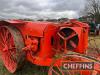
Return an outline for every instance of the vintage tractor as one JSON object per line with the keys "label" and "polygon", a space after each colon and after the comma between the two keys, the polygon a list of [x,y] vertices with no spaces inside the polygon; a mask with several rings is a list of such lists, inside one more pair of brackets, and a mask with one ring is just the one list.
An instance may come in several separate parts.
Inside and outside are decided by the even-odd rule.
{"label": "vintage tractor", "polygon": [[[96,75],[96,74],[100,75],[100,63],[99,58],[89,57],[87,49],[88,47],[88,26],[86,23],[82,23],[76,20],[71,20],[67,22],[63,23],[42,22],[35,22],[16,20],[7,20],[3,21],[0,21],[0,51],[2,60],[6,68],[12,73],[13,73],[18,69],[19,69],[26,59],[34,64],[42,66],[50,66],[50,68],[48,72],[48,75],[66,75],[61,68],[60,69],[62,61],[71,62],[77,62],[75,61],[82,62],[94,62],[94,69],[92,70],[77,70],[65,71],[69,74],[67,75],[74,75],[78,73],[81,75]],[[55,70],[54,69],[55,67],[60,71],[58,72]],[[63,56],[66,56],[64,59]],[[100,52],[99,49],[98,51]],[[99,55],[97,56],[99,57]]]}

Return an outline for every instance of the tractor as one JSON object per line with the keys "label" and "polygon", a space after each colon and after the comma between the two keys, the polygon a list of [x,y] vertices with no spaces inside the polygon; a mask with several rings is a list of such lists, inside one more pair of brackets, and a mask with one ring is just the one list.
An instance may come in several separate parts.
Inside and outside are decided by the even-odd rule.
{"label": "tractor", "polygon": [[[78,72],[78,75],[100,75],[100,67],[99,54],[100,50],[97,49],[98,53],[97,57],[89,56],[88,53],[88,34],[89,28],[88,24],[80,22],[76,20],[70,20],[67,22],[62,23],[44,22],[38,22],[40,21],[34,22],[30,21],[14,20],[2,20],[4,21],[0,21],[0,49],[1,57],[5,67],[6,67],[9,72],[13,73],[15,72],[21,67],[25,60],[26,60],[36,65],[43,66],[49,66],[48,75],[66,75],[65,72],[69,75],[77,75]],[[77,70],[63,71],[61,68],[62,61],[67,62],[94,62],[94,69],[92,70]],[[60,72],[58,72],[53,68],[55,68]]]}

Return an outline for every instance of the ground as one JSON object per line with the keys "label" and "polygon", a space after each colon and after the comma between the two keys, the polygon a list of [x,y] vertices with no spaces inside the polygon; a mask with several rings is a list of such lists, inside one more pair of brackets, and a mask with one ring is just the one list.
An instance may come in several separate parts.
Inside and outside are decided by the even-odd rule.
{"label": "ground", "polygon": [[29,62],[25,62],[24,66],[21,68],[23,69],[21,69],[14,74],[9,73],[3,65],[1,61],[0,64],[0,75],[47,75],[48,71],[47,73],[48,67],[42,67],[34,65]]}
{"label": "ground", "polygon": [[[30,62],[25,62],[24,66],[22,68],[22,69],[13,74],[9,73],[3,65],[2,61],[0,61],[0,75],[47,75],[49,67],[40,67],[40,66],[36,66],[36,65],[31,64]],[[99,45],[100,45],[100,36],[97,36],[94,38],[93,36],[92,37],[89,37],[91,39],[91,42],[90,43],[92,44],[90,46],[92,46],[93,47],[97,45],[97,47],[100,47]],[[95,45],[95,44],[97,44]],[[95,39],[95,40],[94,39]]]}

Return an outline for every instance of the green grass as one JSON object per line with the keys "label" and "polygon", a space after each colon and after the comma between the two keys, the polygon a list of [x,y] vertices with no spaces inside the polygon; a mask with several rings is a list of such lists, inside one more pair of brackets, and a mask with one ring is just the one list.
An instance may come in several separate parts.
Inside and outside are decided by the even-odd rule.
{"label": "green grass", "polygon": [[17,72],[13,74],[9,72],[8,71],[3,65],[1,61],[0,62],[0,75],[47,75],[49,67],[45,67],[37,66],[28,62],[25,62],[24,66],[18,71]]}
{"label": "green grass", "polygon": [[93,36],[90,36],[89,39],[90,40],[89,45],[91,47],[95,47],[100,48],[100,36],[95,36],[97,37]]}

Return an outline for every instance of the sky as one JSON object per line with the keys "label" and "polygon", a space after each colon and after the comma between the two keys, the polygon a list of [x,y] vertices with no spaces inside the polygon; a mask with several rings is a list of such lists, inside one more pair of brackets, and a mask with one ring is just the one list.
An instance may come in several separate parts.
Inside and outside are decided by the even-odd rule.
{"label": "sky", "polygon": [[52,18],[50,19],[54,18],[58,18],[62,17],[67,18],[65,17],[70,18],[75,18],[79,17],[79,12],[84,9],[85,4],[85,0],[0,0],[0,18],[10,19],[14,18],[12,19],[20,18],[22,19],[25,18],[38,19],[45,18],[45,19]]}

